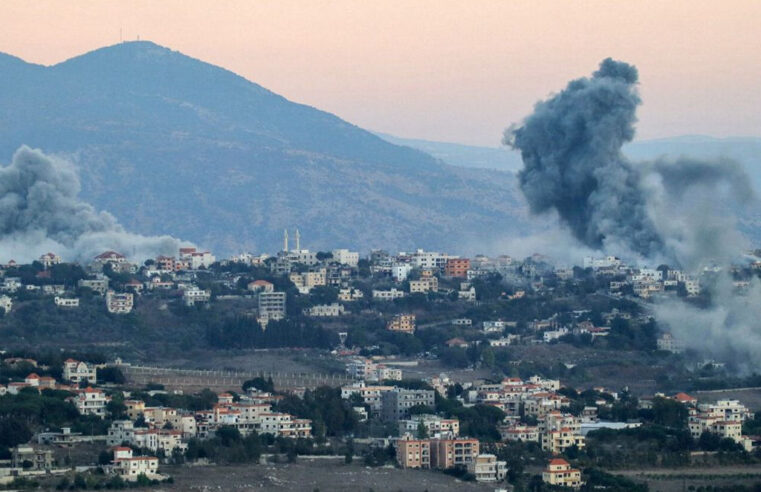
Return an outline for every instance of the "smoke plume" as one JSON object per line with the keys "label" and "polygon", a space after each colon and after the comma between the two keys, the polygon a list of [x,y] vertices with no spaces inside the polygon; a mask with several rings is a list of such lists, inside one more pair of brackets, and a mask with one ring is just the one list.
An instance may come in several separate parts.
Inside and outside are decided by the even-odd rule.
{"label": "smoke plume", "polygon": [[46,155],[39,151],[23,146],[14,154],[12,161],[8,166],[0,167],[0,254],[3,258],[26,262],[36,259],[42,254],[51,251],[70,261],[89,261],[96,255],[107,250],[115,250],[135,260],[140,260],[160,254],[176,254],[180,241],[169,236],[144,236],[127,232],[110,213],[97,211],[89,204],[79,199],[80,182],[74,167],[66,161]]}
{"label": "smoke plume", "polygon": [[731,224],[717,219],[711,228],[713,242],[695,232],[696,221],[710,220],[722,212],[713,202],[711,210],[701,210],[701,215],[695,217],[694,210],[685,206],[685,198],[705,197],[704,193],[714,194],[712,202],[720,195],[745,204],[753,195],[747,177],[738,164],[723,160],[713,162],[682,158],[674,162],[633,163],[622,154],[622,146],[633,139],[635,133],[636,109],[641,102],[637,89],[638,74],[636,67],[606,58],[592,76],[571,81],[563,91],[536,104],[534,112],[520,126],[508,128],[503,142],[521,152],[524,167],[519,173],[520,186],[534,214],[555,211],[577,240],[589,247],[644,259],[668,262],[673,265],[695,267],[698,262],[724,252],[725,243],[716,244],[723,236],[715,237],[716,229],[735,238]]}
{"label": "smoke plume", "polygon": [[519,174],[519,183],[533,213],[555,213],[576,239],[587,247],[647,262],[654,266],[662,262],[694,274],[707,264],[718,265],[722,270],[706,287],[711,301],[707,307],[699,308],[672,298],[661,299],[655,306],[656,319],[690,347],[708,355],[734,361],[737,368],[758,369],[761,358],[761,327],[757,324],[761,314],[761,284],[756,278],[741,296],[735,291],[728,267],[749,244],[736,229],[732,205],[746,206],[755,199],[749,178],[738,163],[722,159],[707,161],[685,158],[647,162],[631,162],[622,154],[622,146],[634,138],[637,107],[641,102],[637,89],[637,68],[607,58],[592,76],[571,81],[564,90],[536,104],[534,112],[521,123],[506,130],[503,142],[521,152],[524,167]]}

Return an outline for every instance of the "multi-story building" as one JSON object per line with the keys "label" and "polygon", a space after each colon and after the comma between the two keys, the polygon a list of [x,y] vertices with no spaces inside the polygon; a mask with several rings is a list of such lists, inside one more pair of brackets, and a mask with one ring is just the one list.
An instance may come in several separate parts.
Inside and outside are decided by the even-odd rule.
{"label": "multi-story building", "polygon": [[746,406],[742,404],[737,400],[720,400],[715,403],[698,404],[697,409],[692,409],[688,421],[688,425],[693,438],[698,439],[703,432],[709,432],[717,434],[722,437],[731,439],[739,443],[743,443],[742,428],[742,424],[753,415]]}
{"label": "multi-story building", "polygon": [[361,290],[354,288],[348,287],[339,289],[338,300],[345,302],[351,302],[360,299],[364,298],[364,294]]}
{"label": "multi-story building", "polygon": [[211,298],[211,290],[207,289],[206,290],[200,289],[195,286],[191,286],[183,290],[183,302],[188,306],[192,306],[198,303],[208,302]]}
{"label": "multi-story building", "polygon": [[42,255],[39,259],[39,261],[46,269],[54,265],[60,264],[62,260],[60,256],[50,252]]}
{"label": "multi-story building", "polygon": [[467,274],[470,267],[470,260],[466,258],[450,258],[446,261],[445,268],[445,275],[449,277],[456,277],[467,278]]}
{"label": "multi-story building", "polygon": [[419,406],[426,406],[432,408],[435,406],[434,390],[414,390],[402,388],[395,388],[391,391],[384,392],[381,396],[381,415],[384,421],[395,421],[410,417],[409,411],[412,407]]}
{"label": "multi-story building", "polygon": [[73,401],[80,414],[85,415],[94,415],[103,418],[106,416],[106,406],[110,399],[103,391],[89,387],[78,391],[77,395],[73,397]]}
{"label": "multi-story building", "polygon": [[112,290],[108,290],[106,294],[106,304],[108,312],[114,314],[128,314],[132,311],[134,300],[134,295],[131,293],[117,293]]}
{"label": "multi-story building", "polygon": [[411,419],[399,420],[399,435],[409,434],[416,435],[421,425],[425,428],[428,436],[435,437],[458,437],[460,428],[458,419],[448,419],[436,415],[424,414],[410,416]]}
{"label": "multi-story building", "polygon": [[683,342],[674,338],[670,333],[665,333],[657,339],[657,349],[674,353],[680,353],[684,351],[685,347]]}
{"label": "multi-story building", "polygon": [[70,358],[64,361],[62,375],[63,379],[72,383],[77,384],[84,382],[91,384],[95,384],[97,375],[97,366]]}
{"label": "multi-story building", "polygon": [[6,295],[2,295],[1,297],[0,295],[0,307],[4,312],[6,314],[10,312],[12,308],[12,304],[13,304],[11,297],[10,297]]}
{"label": "multi-story building", "polygon": [[360,396],[364,404],[369,406],[374,413],[379,414],[382,406],[382,395],[395,389],[393,386],[389,386],[367,385],[364,381],[341,387],[341,395],[343,399],[350,399],[355,394]]}
{"label": "multi-story building", "polygon": [[54,300],[55,305],[59,307],[69,307],[73,308],[75,307],[79,307],[79,298],[66,298],[56,296]]}
{"label": "multi-story building", "polygon": [[479,454],[476,458],[467,465],[468,472],[475,476],[476,482],[497,482],[503,480],[507,473],[507,465],[505,461],[498,461],[496,456],[492,454]]}
{"label": "multi-story building", "polygon": [[414,314],[396,314],[387,324],[387,329],[391,331],[396,331],[413,334],[415,330],[415,326],[416,318]]}
{"label": "multi-story building", "polygon": [[372,290],[372,297],[374,300],[385,301],[390,301],[404,297],[406,295],[404,291],[394,288],[389,289],[391,290]]}
{"label": "multi-story building", "polygon": [[312,317],[337,317],[344,314],[345,310],[344,306],[339,303],[331,303],[333,304],[317,305],[313,306],[305,310],[305,314]]}
{"label": "multi-story building", "polygon": [[260,292],[258,300],[258,309],[259,319],[265,322],[269,320],[276,320],[284,318],[286,313],[286,292]]}
{"label": "multi-story building", "polygon": [[465,466],[474,461],[479,454],[479,440],[471,438],[452,438],[448,439],[431,439],[431,468],[448,469],[459,465]]}
{"label": "multi-story building", "polygon": [[403,468],[431,468],[431,441],[426,439],[412,439],[408,434],[396,441],[396,451],[397,463]]}
{"label": "multi-story building", "polygon": [[130,481],[136,481],[140,475],[144,475],[150,478],[157,476],[159,461],[157,457],[142,456],[134,457],[131,447],[116,447],[114,450],[114,459],[112,463],[112,471],[124,479]]}
{"label": "multi-story building", "polygon": [[359,260],[359,253],[350,251],[346,249],[337,249],[332,251],[333,259],[336,262],[340,264],[345,265],[352,267],[357,267]]}
{"label": "multi-story building", "polygon": [[543,470],[542,477],[544,483],[555,486],[567,487],[577,489],[582,486],[581,475],[580,470],[572,468],[566,460],[560,458],[556,458],[549,461],[547,469]]}
{"label": "multi-story building", "polygon": [[570,447],[575,446],[580,449],[584,447],[585,443],[585,439],[581,432],[581,419],[570,414],[557,411],[551,411],[542,418],[539,423],[539,429],[541,433],[541,445],[543,450],[554,454],[561,453]]}
{"label": "multi-story building", "polygon": [[299,273],[291,273],[289,276],[290,281],[297,287],[300,293],[304,294],[308,294],[312,288],[319,286],[326,286],[326,268],[321,268],[314,271],[311,271]]}
{"label": "multi-story building", "polygon": [[109,284],[109,278],[101,274],[97,274],[91,278],[79,280],[77,284],[79,288],[87,288],[100,295],[105,295],[108,290]]}
{"label": "multi-story building", "polygon": [[438,278],[434,276],[426,277],[417,280],[411,280],[409,283],[410,289],[410,293],[417,293],[438,292]]}

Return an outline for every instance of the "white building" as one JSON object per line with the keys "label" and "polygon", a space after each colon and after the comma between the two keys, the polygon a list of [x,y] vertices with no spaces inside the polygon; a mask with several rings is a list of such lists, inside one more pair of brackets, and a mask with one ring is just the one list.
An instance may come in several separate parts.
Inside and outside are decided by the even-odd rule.
{"label": "white building", "polygon": [[108,290],[106,294],[106,304],[108,312],[114,314],[128,314],[132,311],[134,300],[133,293],[117,293],[112,290]]}
{"label": "white building", "polygon": [[372,296],[374,300],[389,301],[403,297],[406,295],[404,291],[393,288],[389,290],[372,290]]}
{"label": "white building", "polygon": [[568,328],[562,327],[561,328],[554,330],[545,331],[543,334],[543,341],[546,343],[556,340],[569,333]]}
{"label": "white building", "polygon": [[62,374],[63,379],[72,383],[78,384],[84,381],[89,384],[96,384],[96,379],[97,369],[95,365],[69,358],[64,362]]}
{"label": "white building", "polygon": [[63,307],[79,307],[79,298],[73,298],[55,297],[54,300],[56,306]]}
{"label": "white building", "polygon": [[335,262],[352,267],[357,267],[359,260],[359,253],[350,251],[346,249],[337,249],[332,251],[333,259]]}
{"label": "white building", "polygon": [[155,478],[158,473],[158,467],[159,461],[157,457],[152,457],[144,456],[134,457],[131,447],[116,447],[114,450],[114,459],[112,463],[112,471],[128,481],[136,481],[140,475],[144,475],[149,478]]}
{"label": "white building", "polygon": [[364,294],[360,289],[352,288],[343,288],[339,289],[338,300],[345,302],[351,302],[360,299],[364,298]]}
{"label": "white building", "polygon": [[479,454],[474,460],[470,461],[467,465],[468,472],[475,476],[476,482],[497,482],[503,480],[507,473],[507,466],[506,461],[498,461],[496,456],[492,454]]}
{"label": "white building", "polygon": [[674,353],[679,353],[683,352],[685,348],[684,343],[679,340],[675,339],[670,333],[665,333],[657,339],[657,349]]}
{"label": "white building", "polygon": [[316,317],[337,317],[343,314],[345,310],[344,306],[339,303],[331,303],[333,304],[320,305],[316,305],[309,308],[305,310],[305,314],[309,316]]}
{"label": "white building", "polygon": [[191,286],[183,290],[183,302],[188,306],[192,306],[196,304],[196,303],[207,302],[211,299],[211,290],[203,290],[195,286]]}
{"label": "white building", "polygon": [[4,313],[6,314],[10,312],[12,308],[12,300],[9,296],[3,295],[1,296],[0,297],[0,309],[3,309]]}
{"label": "white building", "polygon": [[408,263],[394,263],[391,267],[391,276],[395,281],[400,282],[406,280],[409,274],[413,269],[412,265]]}
{"label": "white building", "polygon": [[110,399],[103,391],[89,387],[78,391],[78,394],[72,399],[75,405],[80,414],[85,415],[94,415],[103,418],[106,416],[106,406]]}

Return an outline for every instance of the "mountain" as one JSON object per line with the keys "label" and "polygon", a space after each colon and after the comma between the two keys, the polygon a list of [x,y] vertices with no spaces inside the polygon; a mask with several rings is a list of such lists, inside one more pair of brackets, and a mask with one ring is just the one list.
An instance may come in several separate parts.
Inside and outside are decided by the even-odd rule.
{"label": "mountain", "polygon": [[83,198],[114,214],[129,230],[145,234],[172,234],[225,254],[246,250],[272,250],[279,247],[283,228],[300,227],[303,248],[317,249],[330,247],[441,248],[460,251],[465,247],[531,229],[513,174],[485,169],[470,169],[449,165],[421,151],[388,142],[329,113],[295,103],[233,73],[149,42],[131,42],[103,48],[52,66],[33,65],[8,55],[0,55],[0,161],[8,162],[13,152],[22,144],[67,157],[79,167]]}
{"label": "mountain", "polygon": [[[634,141],[624,147],[624,153],[635,161],[652,160],[661,157],[671,157],[688,156],[705,159],[721,157],[730,158],[741,163],[752,178],[757,189],[761,191],[761,137],[734,137],[720,138],[698,135],[686,135],[676,137],[659,139]],[[404,138],[381,133],[376,134],[391,143],[408,146],[425,152],[449,164],[463,167],[500,170],[515,173],[523,167],[519,152],[506,148],[461,145],[453,143]]]}
{"label": "mountain", "polygon": [[493,169],[515,173],[522,168],[523,164],[519,153],[505,147],[495,147],[475,146],[453,143],[404,138],[382,133],[375,133],[392,144],[402,145],[417,149],[427,153],[434,157],[452,165],[470,168]]}

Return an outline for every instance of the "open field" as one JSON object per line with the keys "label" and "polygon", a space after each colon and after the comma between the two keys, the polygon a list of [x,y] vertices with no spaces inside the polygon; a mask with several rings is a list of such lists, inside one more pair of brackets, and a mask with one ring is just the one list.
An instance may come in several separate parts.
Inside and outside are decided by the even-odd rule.
{"label": "open field", "polygon": [[741,485],[750,486],[761,482],[761,465],[741,466],[728,465],[705,468],[661,469],[652,469],[625,471],[613,470],[610,473],[627,477],[639,482],[647,482],[651,492],[674,492],[686,490],[691,486],[704,486],[708,485],[719,486]]}
{"label": "open field", "polygon": [[369,468],[360,463],[345,465],[341,459],[322,459],[308,460],[301,458],[295,464],[272,464],[262,465],[254,464],[231,466],[166,467],[161,470],[174,476],[175,482],[172,486],[162,486],[155,490],[177,490],[200,491],[223,490],[269,490],[278,491],[293,490],[314,491],[417,491],[434,490],[443,492],[450,491],[493,491],[496,486],[469,482],[463,482],[441,472],[414,470],[401,470],[394,468]]}

